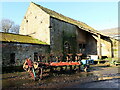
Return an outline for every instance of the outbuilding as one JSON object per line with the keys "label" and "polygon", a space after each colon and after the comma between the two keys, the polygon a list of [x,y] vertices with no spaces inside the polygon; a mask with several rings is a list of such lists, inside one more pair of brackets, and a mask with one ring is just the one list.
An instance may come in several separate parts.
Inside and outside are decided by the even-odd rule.
{"label": "outbuilding", "polygon": [[39,40],[35,39],[30,36],[21,35],[17,34],[7,33],[0,33],[1,38],[0,39],[0,47],[2,51],[1,55],[2,59],[2,65],[5,66],[13,65],[17,66],[22,65],[26,58],[31,57],[32,60],[36,61],[38,58],[38,53],[40,56],[40,54],[45,56],[46,55],[49,53],[49,45],[46,43]]}

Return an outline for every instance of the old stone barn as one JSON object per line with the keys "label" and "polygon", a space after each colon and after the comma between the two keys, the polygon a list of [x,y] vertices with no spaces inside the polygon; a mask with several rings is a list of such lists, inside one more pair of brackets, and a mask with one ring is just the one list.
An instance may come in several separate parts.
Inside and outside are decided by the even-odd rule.
{"label": "old stone barn", "polygon": [[[23,19],[20,29],[20,35],[11,34],[3,33],[2,41],[3,41],[2,47],[3,47],[2,53],[3,55],[3,61],[6,61],[7,64],[9,59],[11,63],[14,62],[20,61],[23,62],[21,60],[25,59],[25,57],[31,55],[33,60],[35,60],[35,58],[34,57],[42,53],[43,54],[47,57],[47,53],[54,55],[56,57],[60,55],[62,55],[64,56],[68,54],[73,54],[73,55],[81,53],[84,55],[96,55],[100,58],[103,56],[109,57],[113,57],[113,51],[112,47],[113,45],[110,37],[106,36],[107,35],[102,34],[96,30],[84,23],[70,18],[51,10],[41,6],[32,2],[29,6],[27,11]],[[9,37],[6,39],[4,38]],[[64,60],[66,59],[64,58],[63,58]]]}
{"label": "old stone barn", "polygon": [[25,59],[31,56],[33,60],[36,60],[37,58],[38,53],[42,55],[47,55],[49,52],[49,45],[48,45],[45,43],[39,40],[33,38],[29,36],[20,35],[16,34],[6,33],[0,33],[0,36],[2,36],[2,38],[0,38],[0,41],[2,41],[2,43],[0,43],[0,47],[2,47],[2,65],[5,66],[14,65],[18,66],[22,64],[24,64],[22,63],[26,60]]}
{"label": "old stone barn", "polygon": [[42,41],[45,42],[50,45],[50,52],[54,54],[54,55],[70,53],[82,53],[88,55],[99,55],[99,57],[104,56],[112,57],[112,44],[110,38],[102,34],[91,27],[84,23],[67,17],[49,9],[43,7],[39,5],[31,2],[25,15],[21,25],[20,34],[26,35],[30,35],[30,36]]}

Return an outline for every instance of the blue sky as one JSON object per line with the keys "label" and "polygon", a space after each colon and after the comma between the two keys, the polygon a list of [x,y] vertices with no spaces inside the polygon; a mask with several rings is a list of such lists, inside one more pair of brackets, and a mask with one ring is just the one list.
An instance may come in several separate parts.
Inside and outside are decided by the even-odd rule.
{"label": "blue sky", "polygon": [[[34,2],[41,5],[52,10],[53,10],[66,16],[83,22],[98,30],[108,29],[111,28],[118,27],[118,3],[116,2]],[[23,18],[28,7],[30,3],[31,2],[1,2],[0,4],[2,4],[2,18],[5,18],[13,20],[15,23],[20,25]]]}

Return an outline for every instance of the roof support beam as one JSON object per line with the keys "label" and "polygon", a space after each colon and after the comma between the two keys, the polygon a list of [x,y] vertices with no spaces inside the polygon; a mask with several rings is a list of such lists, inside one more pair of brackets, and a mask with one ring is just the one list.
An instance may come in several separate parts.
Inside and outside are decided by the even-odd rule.
{"label": "roof support beam", "polygon": [[101,35],[98,35],[98,54],[100,60],[102,57],[101,44]]}

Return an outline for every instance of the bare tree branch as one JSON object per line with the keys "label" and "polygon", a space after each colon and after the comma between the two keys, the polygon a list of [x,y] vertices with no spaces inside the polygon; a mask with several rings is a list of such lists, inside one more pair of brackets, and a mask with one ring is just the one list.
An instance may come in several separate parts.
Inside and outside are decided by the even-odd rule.
{"label": "bare tree branch", "polygon": [[2,19],[0,23],[0,30],[4,32],[11,33],[17,33],[18,35],[19,31],[20,26],[19,25],[15,25],[14,22],[14,21],[7,19]]}
{"label": "bare tree branch", "polygon": [[11,32],[14,33],[20,34],[19,33],[20,26],[18,25],[13,25],[12,29],[11,27]]}
{"label": "bare tree branch", "polygon": [[11,28],[14,24],[14,22],[8,19],[2,19],[0,23],[1,23],[2,28],[1,28],[3,32],[9,32]]}

